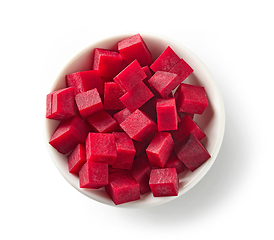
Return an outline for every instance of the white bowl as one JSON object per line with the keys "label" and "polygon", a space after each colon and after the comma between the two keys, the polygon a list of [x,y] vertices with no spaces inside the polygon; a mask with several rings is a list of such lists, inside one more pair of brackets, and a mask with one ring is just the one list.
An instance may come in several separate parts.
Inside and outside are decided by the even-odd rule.
{"label": "white bowl", "polygon": [[[212,157],[194,172],[189,171],[179,174],[180,181],[179,186],[179,194],[175,197],[153,197],[152,193],[143,194],[140,200],[130,202],[125,204],[115,205],[105,192],[104,188],[97,190],[79,188],[79,178],[68,172],[67,157],[59,153],[48,143],[50,138],[57,126],[59,122],[54,120],[45,119],[45,123],[44,128],[46,145],[50,156],[55,165],[63,176],[75,189],[94,200],[111,206],[131,208],[139,208],[158,205],[165,203],[183,195],[197,184],[205,175],[209,171],[217,156],[221,146],[223,138],[225,126],[225,114],[223,101],[219,90],[212,75],[207,68],[199,58],[184,46],[177,42],[164,36],[150,33],[140,33],[151,52],[154,60],[168,45],[195,70],[184,82],[205,87],[209,102],[209,105],[202,115],[195,115],[194,120],[201,128],[207,136],[202,141],[202,142]],[[86,47],[76,54],[73,58],[68,61],[60,71],[59,75],[55,78],[48,92],[50,92],[65,87],[65,76],[76,71],[89,70],[91,67],[93,52],[94,48],[116,49],[115,48],[117,42],[136,33],[128,33],[114,36],[95,42]]]}

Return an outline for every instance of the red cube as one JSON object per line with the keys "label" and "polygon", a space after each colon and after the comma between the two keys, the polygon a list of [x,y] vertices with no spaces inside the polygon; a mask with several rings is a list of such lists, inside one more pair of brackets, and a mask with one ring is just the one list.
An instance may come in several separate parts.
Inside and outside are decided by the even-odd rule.
{"label": "red cube", "polygon": [[108,133],[97,133],[89,132],[88,136],[86,139],[86,155],[87,161],[100,162],[106,163],[110,165],[112,165],[116,159],[117,157],[115,138],[114,134]]}
{"label": "red cube", "polygon": [[179,83],[180,82],[183,82],[192,72],[193,74],[193,69],[183,60],[185,59],[180,59],[180,61],[173,67],[169,70],[170,73],[174,73],[177,74],[178,78]]}
{"label": "red cube", "polygon": [[74,87],[75,93],[76,96],[78,93],[85,92],[94,88],[96,88],[101,96],[103,93],[103,83],[98,71],[96,70],[86,70],[88,71],[83,71],[77,72],[70,74],[66,75],[66,82],[67,86],[72,87]]}
{"label": "red cube", "polygon": [[48,94],[46,100],[46,118],[58,120],[64,120],[69,118],[75,115],[75,109],[74,94],[74,90],[73,86],[68,88],[64,88],[64,89],[57,90]]}
{"label": "red cube", "polygon": [[104,49],[96,48],[95,47],[94,51],[93,70],[98,70],[100,75],[100,76],[105,77],[112,78],[114,77],[120,72],[123,60],[123,59],[120,53],[116,51]]}
{"label": "red cube", "polygon": [[105,163],[87,161],[80,170],[79,173],[79,182],[80,188],[98,189],[108,184],[108,165]]}
{"label": "red cube", "polygon": [[121,124],[125,119],[131,115],[131,112],[126,108],[124,108],[124,109],[114,114],[113,117],[117,122],[119,124]]}
{"label": "red cube", "polygon": [[125,92],[114,82],[106,82],[104,85],[104,109],[107,110],[120,110],[125,108],[125,107],[119,98],[123,96]]}
{"label": "red cube", "polygon": [[152,73],[149,67],[150,66],[146,66],[142,67],[142,68],[146,75],[146,77],[143,81],[146,85],[146,86],[150,87],[149,82],[148,84],[148,80],[152,77]]}
{"label": "red cube", "polygon": [[131,172],[124,170],[126,171],[121,171],[113,172],[109,174],[109,183],[105,187],[106,193],[110,196],[113,201],[115,205],[121,204],[133,201],[140,199],[140,188],[138,183],[130,173]]}
{"label": "red cube", "polygon": [[102,101],[98,92],[96,88],[92,89],[85,92],[80,93],[75,96],[75,100],[80,114],[84,119],[94,113],[98,112],[104,109],[104,107]]}
{"label": "red cube", "polygon": [[163,71],[167,72],[173,67],[180,61],[180,57],[172,50],[170,46],[168,46],[155,61],[151,64],[150,68],[155,72],[159,71]]}
{"label": "red cube", "polygon": [[208,105],[207,94],[206,96],[205,88],[201,86],[197,86],[189,84],[182,83],[178,88],[175,93],[175,97],[178,111],[183,112],[197,114],[202,114]]}
{"label": "red cube", "polygon": [[153,62],[151,54],[140,34],[136,34],[136,35],[131,36],[119,42],[118,43],[118,50],[122,56],[125,61],[129,64],[130,63],[136,59],[142,67],[145,66],[149,66]]}
{"label": "red cube", "polygon": [[68,159],[68,164],[69,172],[71,173],[78,174],[80,169],[86,161],[86,157],[85,146],[84,144],[78,144],[74,150],[69,154]]}
{"label": "red cube", "polygon": [[141,82],[147,77],[144,71],[140,65],[137,60],[135,60],[131,63],[113,79],[120,87],[120,88],[126,90],[124,91],[129,91],[134,88],[137,84]]}
{"label": "red cube", "polygon": [[141,111],[138,109],[135,111],[127,118],[120,124],[120,127],[133,139],[137,141],[143,141],[148,138],[157,131],[157,124],[149,117]]}
{"label": "red cube", "polygon": [[150,164],[153,165],[157,167],[164,167],[172,152],[174,145],[174,143],[171,134],[167,132],[158,132],[153,139],[147,148],[146,151]]}
{"label": "red cube", "polygon": [[177,173],[178,174],[185,171],[187,169],[185,165],[180,160],[177,156],[174,151],[173,151],[168,160],[165,166],[165,168],[175,168]]}
{"label": "red cube", "polygon": [[113,168],[127,169],[131,169],[132,165],[136,152],[135,147],[132,140],[126,133],[122,132],[114,132],[113,135],[115,136],[116,148],[117,153],[117,157],[115,161],[112,165]]}
{"label": "red cube", "polygon": [[178,175],[175,168],[164,168],[160,169],[155,169],[151,170],[149,182],[150,187],[154,197],[175,196],[179,195],[178,194],[179,188],[179,180]]}
{"label": "red cube", "polygon": [[184,138],[174,146],[174,150],[177,156],[184,164],[187,168],[193,172],[194,171],[204,163],[211,157],[207,150],[206,149],[198,139],[197,139],[192,133]]}
{"label": "red cube", "polygon": [[157,99],[156,107],[157,117],[158,131],[164,131],[177,130],[178,125],[178,121],[177,110],[176,105],[175,98],[169,98],[165,99]]}

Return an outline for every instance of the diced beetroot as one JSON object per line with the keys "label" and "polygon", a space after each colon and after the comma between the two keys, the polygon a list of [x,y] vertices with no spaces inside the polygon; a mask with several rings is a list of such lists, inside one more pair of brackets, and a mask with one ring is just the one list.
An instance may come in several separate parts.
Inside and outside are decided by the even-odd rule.
{"label": "diced beetroot", "polygon": [[178,111],[189,113],[198,114],[202,114],[208,105],[208,102],[205,90],[205,88],[201,86],[197,86],[189,84],[182,83],[178,88],[175,93],[175,97]]}
{"label": "diced beetroot", "polygon": [[194,118],[194,114],[192,113],[178,112],[177,113],[179,118],[178,118],[180,122],[181,120],[185,115],[189,115],[191,118],[192,120]]}
{"label": "diced beetroot", "polygon": [[177,130],[178,125],[178,121],[177,110],[176,105],[175,98],[169,98],[165,99],[157,99],[156,107],[157,115],[158,131],[164,131]]}
{"label": "diced beetroot", "polygon": [[90,132],[86,140],[86,155],[87,161],[100,162],[106,163],[110,165],[112,165],[116,159],[117,157],[115,138],[115,136],[111,133],[94,133]]}
{"label": "diced beetroot", "polygon": [[69,172],[71,173],[78,174],[80,169],[86,161],[86,157],[85,146],[84,144],[78,144],[74,150],[69,154],[68,159],[68,164]]}
{"label": "diced beetroot", "polygon": [[60,89],[48,94],[46,100],[46,118],[58,120],[64,120],[69,118],[75,115],[75,109],[74,94],[74,90],[73,86],[68,88]]}
{"label": "diced beetroot", "polygon": [[132,140],[126,133],[122,132],[114,132],[113,135],[114,133],[116,144],[117,158],[113,164],[112,165],[113,168],[130,169],[131,169],[132,165],[136,152],[135,147]]}
{"label": "diced beetroot", "polygon": [[146,114],[152,119],[156,122],[157,121],[156,104],[156,97],[153,97],[149,100],[139,108],[142,111]]}
{"label": "diced beetroot", "polygon": [[98,92],[96,88],[92,89],[85,92],[80,93],[75,96],[75,100],[80,114],[84,119],[94,113],[98,112],[104,109],[104,107],[102,101]]}
{"label": "diced beetroot", "polygon": [[199,167],[211,157],[207,150],[206,149],[198,139],[192,134],[190,134],[183,139],[174,146],[174,150],[177,156],[185,165],[189,170],[194,171]]}
{"label": "diced beetroot", "polygon": [[185,59],[180,59],[180,60],[174,67],[169,70],[170,73],[174,73],[177,74],[178,78],[179,83],[180,82],[183,82],[193,71],[193,69],[183,60]]}
{"label": "diced beetroot", "polygon": [[109,181],[108,185],[104,186],[107,193],[116,205],[125,203],[133,201],[140,199],[140,188],[138,183],[133,177],[130,172],[125,170],[126,171],[120,171],[114,172],[109,174]]}
{"label": "diced beetroot", "polygon": [[48,142],[57,150],[57,151],[63,154],[69,153],[71,151],[80,143],[84,143],[86,138],[88,134],[89,128],[81,118],[79,115],[75,115],[75,116],[64,121],[60,123]]}
{"label": "diced beetroot", "polygon": [[150,68],[155,72],[159,71],[163,71],[167,72],[173,67],[180,61],[180,57],[172,50],[170,46],[168,46],[155,61],[151,64]]}
{"label": "diced beetroot", "polygon": [[80,188],[85,188],[98,189],[108,184],[108,165],[105,163],[87,161],[80,170],[79,173],[79,180]]}
{"label": "diced beetroot", "polygon": [[167,98],[172,91],[180,84],[180,80],[178,80],[177,75],[178,74],[170,73],[171,72],[157,71],[148,81],[148,82],[151,86],[153,88],[164,98]]}
{"label": "diced beetroot", "polygon": [[118,50],[122,56],[125,61],[129,64],[130,63],[136,59],[142,67],[151,65],[152,61],[152,57],[150,52],[140,34],[136,34],[123,40],[119,42],[118,43]]}
{"label": "diced beetroot", "polygon": [[149,67],[150,66],[146,66],[142,67],[142,68],[146,75],[146,77],[143,81],[146,85],[146,86],[150,87],[149,82],[148,84],[148,80],[152,77],[152,73]]}
{"label": "diced beetroot", "polygon": [[71,87],[75,87],[74,88],[75,95],[79,94],[77,93],[85,92],[94,88],[96,88],[101,96],[103,93],[103,83],[98,71],[96,70],[89,70],[87,71],[83,71],[77,72],[70,74],[66,75],[66,82],[67,86]]}
{"label": "diced beetroot", "polygon": [[114,82],[106,82],[104,85],[104,109],[107,110],[120,110],[125,108],[125,107],[119,98],[124,95],[125,92]]}
{"label": "diced beetroot", "polygon": [[140,193],[143,194],[149,192],[150,192],[149,181],[150,173],[151,169],[150,167],[147,163],[147,156],[146,154],[142,154],[142,155],[134,160],[132,167],[130,171],[132,175],[140,185]]}
{"label": "diced beetroot", "polygon": [[146,140],[140,142],[138,141],[133,140],[134,145],[136,150],[136,157],[140,157],[139,156],[146,152],[146,148],[147,148],[150,142],[148,139],[144,139]]}
{"label": "diced beetroot", "polygon": [[115,77],[120,71],[123,60],[123,59],[120,53],[116,51],[104,49],[96,48],[95,47],[94,51],[93,70],[98,70],[100,75],[101,76],[111,78]]}
{"label": "diced beetroot", "polygon": [[149,137],[157,131],[157,124],[149,117],[141,111],[138,109],[135,111],[127,118],[120,124],[120,127],[133,139],[137,141],[143,141],[147,138]]}
{"label": "diced beetroot", "polygon": [[95,132],[100,133],[110,133],[118,130],[118,125],[116,121],[105,111],[104,110],[91,115],[88,117],[87,118],[88,123],[89,123]]}
{"label": "diced beetroot", "polygon": [[186,166],[182,163],[177,156],[174,151],[173,151],[170,156],[165,166],[165,168],[175,168],[177,173],[178,174],[185,171],[186,170]]}
{"label": "diced beetroot", "polygon": [[119,86],[120,88],[126,90],[124,91],[129,91],[134,88],[137,84],[141,82],[147,77],[144,71],[141,67],[137,60],[135,60],[131,63],[122,71],[115,77],[113,79]]}
{"label": "diced beetroot", "polygon": [[177,131],[171,131],[172,136],[174,140],[178,142],[191,133],[195,136],[200,140],[202,140],[206,135],[200,128],[192,119],[189,115],[185,115],[178,124],[178,128]]}
{"label": "diced beetroot", "polygon": [[113,115],[113,117],[117,122],[119,125],[128,117],[132,114],[131,113],[127,108],[124,108],[124,109],[120,111]]}
{"label": "diced beetroot", "polygon": [[141,82],[138,84],[132,89],[124,94],[120,99],[126,108],[132,112],[139,108],[152,98],[154,96],[153,94],[146,85],[142,82]]}
{"label": "diced beetroot", "polygon": [[164,167],[167,161],[171,154],[174,144],[171,134],[167,132],[158,132],[153,139],[147,148],[146,151],[149,161],[152,165],[159,167]]}
{"label": "diced beetroot", "polygon": [[179,195],[178,194],[179,188],[179,180],[178,175],[175,168],[164,168],[160,169],[155,169],[151,170],[149,182],[150,187],[154,197],[175,196]]}

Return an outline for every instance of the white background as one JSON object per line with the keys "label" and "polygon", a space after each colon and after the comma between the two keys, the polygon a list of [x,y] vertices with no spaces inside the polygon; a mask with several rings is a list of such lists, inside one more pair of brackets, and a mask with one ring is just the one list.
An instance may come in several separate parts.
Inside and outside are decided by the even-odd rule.
{"label": "white background", "polygon": [[[274,198],[273,189],[274,179],[273,134],[273,104],[274,30],[273,2],[265,0],[257,1],[234,0],[226,1],[209,0],[173,1],[90,1],[52,1],[17,0],[0,2],[1,35],[0,39],[1,115],[0,135],[1,139],[1,156],[0,239],[96,239],[165,239],[274,239],[273,228]],[[45,94],[61,66],[76,52],[92,42],[106,36],[124,31],[151,32],[165,35],[180,42],[197,55],[207,66],[215,78],[223,97],[226,111],[226,128],[223,144],[216,162],[202,181],[186,194],[167,204],[147,209],[123,209],[104,205],[96,202],[81,194],[68,184],[55,167],[47,153],[42,134]]]}

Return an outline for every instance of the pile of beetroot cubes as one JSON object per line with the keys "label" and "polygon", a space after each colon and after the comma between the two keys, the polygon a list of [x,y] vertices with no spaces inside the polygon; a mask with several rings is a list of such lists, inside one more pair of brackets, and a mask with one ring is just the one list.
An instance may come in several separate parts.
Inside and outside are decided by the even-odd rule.
{"label": "pile of beetroot cubes", "polygon": [[60,123],[50,139],[49,144],[62,154],[67,155],[69,172],[79,176],[79,184],[81,188],[98,189],[104,187],[107,193],[116,205],[140,199],[140,195],[152,191],[153,197],[178,196],[179,181],[178,174],[186,170],[194,171],[211,157],[200,141],[206,135],[193,120],[194,114],[202,114],[208,105],[206,93],[204,87],[182,83],[194,70],[168,46],[164,49],[157,59],[153,60],[150,52],[140,34],[136,34],[117,43],[117,50],[99,49],[94,49],[92,70],[86,70],[65,75],[67,87],[47,94],[46,118],[60,120]]}

